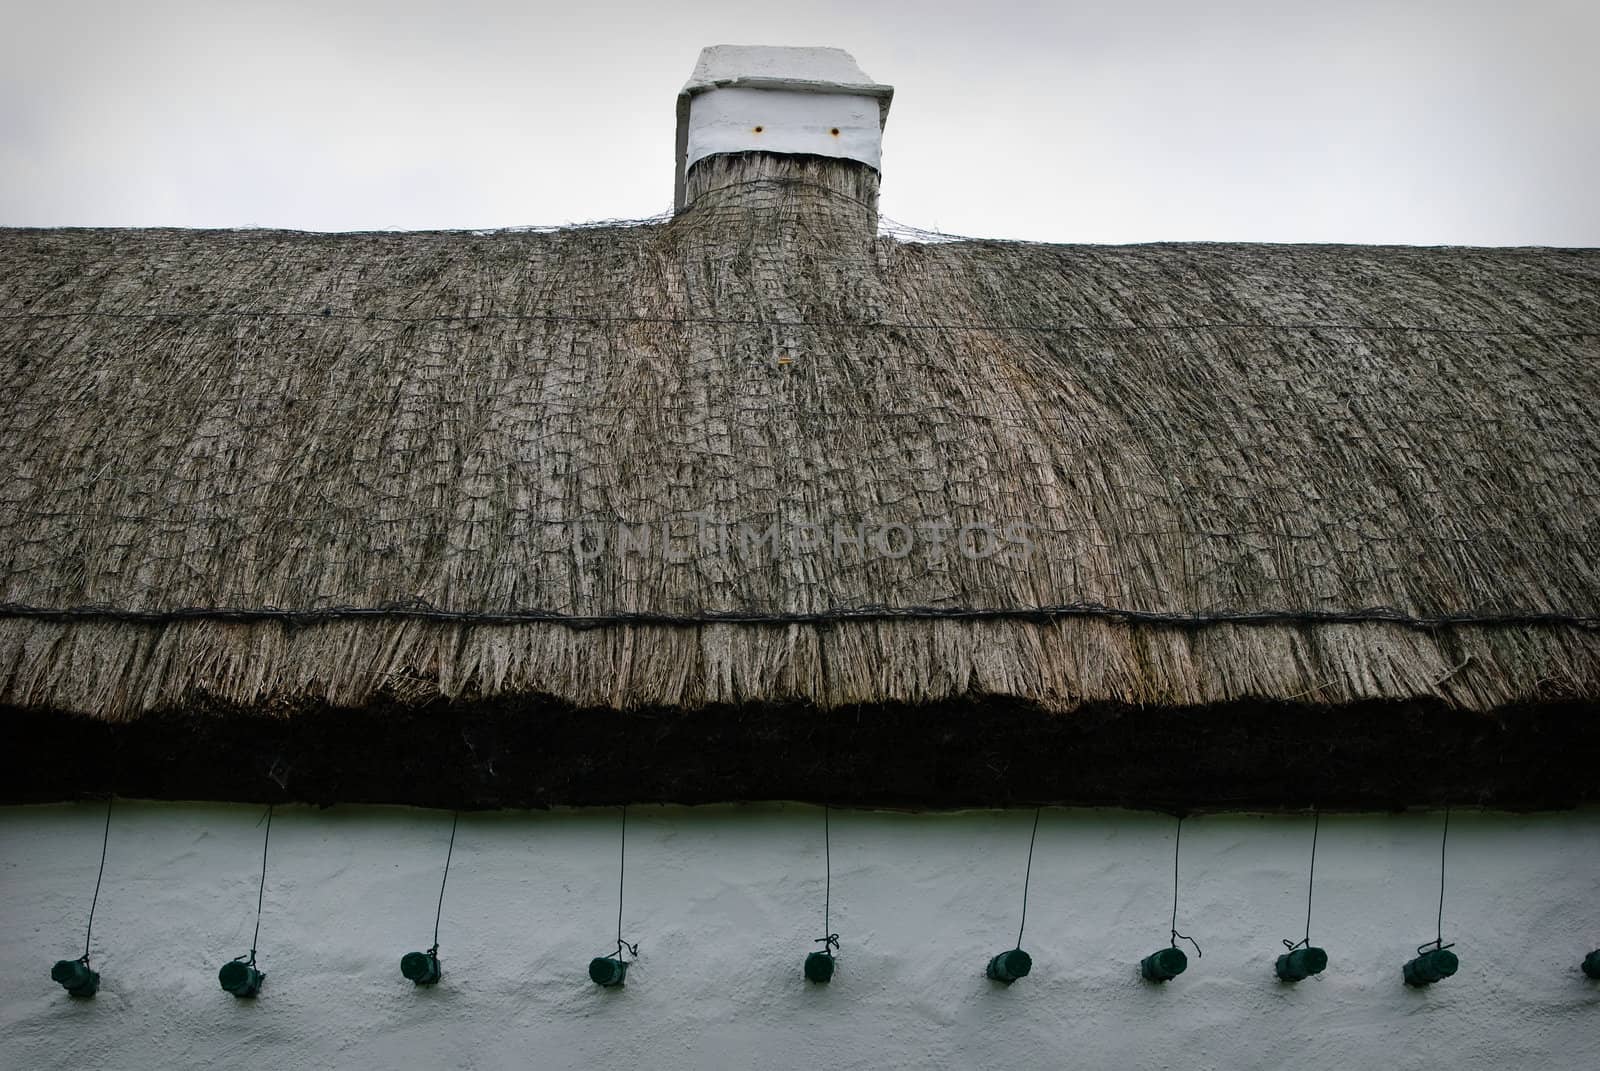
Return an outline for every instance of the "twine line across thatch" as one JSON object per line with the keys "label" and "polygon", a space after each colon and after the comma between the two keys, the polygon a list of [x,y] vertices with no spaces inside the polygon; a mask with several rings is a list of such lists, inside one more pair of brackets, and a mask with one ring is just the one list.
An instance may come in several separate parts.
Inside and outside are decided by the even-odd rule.
{"label": "twine line across thatch", "polygon": [[1509,337],[1535,339],[1571,339],[1600,337],[1600,331],[1537,332],[1527,328],[1506,330],[1395,324],[1326,323],[1208,322],[1163,324],[1067,323],[914,322],[873,320],[851,321],[721,317],[681,317],[616,315],[578,312],[443,314],[424,316],[399,316],[370,313],[338,313],[327,310],[257,310],[225,309],[116,312],[85,310],[68,312],[0,314],[0,320],[65,320],[85,318],[168,320],[240,318],[247,319],[323,319],[404,324],[462,322],[517,322],[521,321],[657,325],[669,324],[777,328],[999,332],[1070,334],[1254,330],[1296,332],[1330,331],[1408,333],[1471,337]]}
{"label": "twine line across thatch", "polygon": [[298,626],[362,618],[386,618],[487,625],[550,623],[581,629],[636,625],[692,626],[719,624],[784,626],[849,621],[938,619],[1011,620],[1045,623],[1061,617],[1103,618],[1135,624],[1194,628],[1218,624],[1241,625],[1345,624],[1383,623],[1424,630],[1456,626],[1509,627],[1548,626],[1600,630],[1600,616],[1553,613],[1459,613],[1417,616],[1389,607],[1336,610],[1289,609],[1279,610],[1180,612],[1143,611],[1089,603],[1026,607],[857,606],[808,611],[732,610],[688,613],[628,612],[577,614],[535,609],[496,611],[451,610],[416,601],[367,607],[339,606],[311,609],[268,607],[190,607],[144,610],[99,606],[56,608],[0,603],[0,616],[58,621],[90,620],[161,624],[183,621],[283,622]]}

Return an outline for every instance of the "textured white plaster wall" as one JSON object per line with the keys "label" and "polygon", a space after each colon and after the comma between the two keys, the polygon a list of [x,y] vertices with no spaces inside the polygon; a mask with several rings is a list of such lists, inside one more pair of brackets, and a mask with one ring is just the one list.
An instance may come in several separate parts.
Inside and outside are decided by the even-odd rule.
{"label": "textured white plaster wall", "polygon": [[441,931],[444,983],[418,991],[398,974],[399,956],[428,945],[450,815],[402,808],[280,808],[275,819],[259,959],[269,977],[259,1000],[237,1001],[217,987],[216,969],[250,944],[260,849],[259,807],[128,802],[117,806],[93,943],[103,988],[93,1001],[73,1001],[48,979],[51,963],[79,950],[99,852],[102,809],[93,804],[0,809],[0,1067],[335,1067],[853,1067],[1424,1068],[1593,1068],[1600,1032],[1600,988],[1576,970],[1583,954],[1600,943],[1600,810],[1521,816],[1456,812],[1452,819],[1445,937],[1459,942],[1461,973],[1423,992],[1401,985],[1399,966],[1435,928],[1439,814],[1323,818],[1313,936],[1333,959],[1326,975],[1289,988],[1274,981],[1272,960],[1302,925],[1310,820],[1283,816],[1199,816],[1184,823],[1180,927],[1206,950],[1181,979],[1162,987],[1138,980],[1137,959],[1166,943],[1173,821],[1160,815],[1103,810],[1045,810],[1039,833],[1025,941],[1035,972],[1009,989],[981,977],[986,958],[1014,943],[1031,811],[934,815],[838,811],[833,814],[834,926],[844,941],[836,977],[827,988],[804,983],[799,966],[822,929],[821,811],[797,805],[630,809],[626,935],[642,945],[626,989],[602,992],[586,980],[586,960],[609,949],[616,921],[616,811],[463,815]]}

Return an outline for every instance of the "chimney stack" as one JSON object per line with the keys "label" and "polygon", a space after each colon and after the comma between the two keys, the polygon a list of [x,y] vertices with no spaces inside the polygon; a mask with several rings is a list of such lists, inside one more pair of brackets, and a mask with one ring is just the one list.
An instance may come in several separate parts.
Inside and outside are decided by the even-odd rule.
{"label": "chimney stack", "polygon": [[820,181],[868,205],[875,219],[882,134],[894,88],[873,82],[848,53],[838,48],[719,45],[703,49],[691,77],[677,97],[675,208],[680,213],[712,190],[728,185],[717,172],[735,172],[733,179]]}

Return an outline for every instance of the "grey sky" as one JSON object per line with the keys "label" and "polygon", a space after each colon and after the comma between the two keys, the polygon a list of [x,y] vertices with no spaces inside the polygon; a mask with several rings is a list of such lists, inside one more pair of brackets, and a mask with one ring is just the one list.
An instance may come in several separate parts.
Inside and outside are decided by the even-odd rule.
{"label": "grey sky", "polygon": [[866,2],[511,3],[506,0],[192,0],[0,2],[0,225],[271,225],[321,230],[487,227],[654,215],[671,207],[674,97],[703,45],[717,43],[838,45],[897,92],[885,136],[882,211],[897,222],[967,234],[1092,242],[1186,239],[1600,246],[1600,3],[1588,0],[1200,3]]}

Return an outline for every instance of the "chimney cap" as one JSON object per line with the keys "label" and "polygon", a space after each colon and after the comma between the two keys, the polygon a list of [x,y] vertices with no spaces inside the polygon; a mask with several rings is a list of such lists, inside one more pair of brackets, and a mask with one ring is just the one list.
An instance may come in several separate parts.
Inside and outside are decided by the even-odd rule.
{"label": "chimney cap", "polygon": [[688,160],[691,102],[694,97],[719,89],[763,90],[842,95],[871,98],[877,101],[879,134],[884,127],[894,91],[892,86],[874,82],[846,50],[830,47],[723,45],[703,47],[691,76],[678,94],[676,116],[676,150],[675,205],[682,209]]}
{"label": "chimney cap", "polygon": [[718,88],[766,88],[872,96],[880,99],[885,116],[894,91],[892,86],[876,83],[863,71],[849,53],[840,48],[730,45],[714,45],[702,49],[693,72],[679,94],[680,104],[696,94]]}

